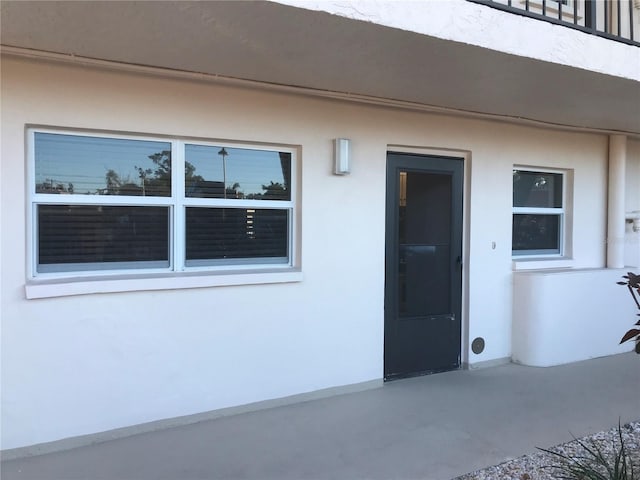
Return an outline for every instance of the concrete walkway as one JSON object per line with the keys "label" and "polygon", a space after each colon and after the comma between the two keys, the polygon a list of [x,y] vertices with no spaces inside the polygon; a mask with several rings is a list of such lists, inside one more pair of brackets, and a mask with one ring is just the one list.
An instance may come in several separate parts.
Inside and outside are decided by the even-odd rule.
{"label": "concrete walkway", "polygon": [[393,382],[376,389],[244,414],[138,435],[62,452],[3,462],[1,479],[85,479],[133,480],[152,479],[447,479],[534,451],[537,446],[546,447],[571,440],[571,435],[582,436],[613,427],[620,418],[623,423],[640,418],[640,357],[632,353],[550,368],[531,368],[511,364],[486,369],[453,372]]}

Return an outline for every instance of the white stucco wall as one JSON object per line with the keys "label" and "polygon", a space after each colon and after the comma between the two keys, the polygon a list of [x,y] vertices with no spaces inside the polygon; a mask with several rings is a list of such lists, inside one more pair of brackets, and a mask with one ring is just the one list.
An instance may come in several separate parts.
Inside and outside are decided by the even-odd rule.
{"label": "white stucco wall", "polygon": [[[515,272],[513,282],[513,315],[512,360],[529,366],[549,366],[633,350],[633,342],[618,344],[621,337],[630,327],[637,311],[627,291],[616,284],[630,270],[635,272],[640,263],[640,232],[634,232],[631,224],[626,224],[624,243],[624,269],[563,269],[551,271],[537,271]],[[626,212],[640,210],[640,146],[637,140],[630,138],[626,140],[626,166],[624,188],[624,208]]]}
{"label": "white stucco wall", "polygon": [[379,0],[361,2],[343,1],[276,0],[280,3],[324,12],[453,41],[474,45],[512,54],[640,81],[640,50],[634,46],[613,42],[575,30],[462,0],[393,1]]}
{"label": "white stucco wall", "polygon": [[637,310],[625,287],[620,286],[615,282],[622,281],[626,270],[610,269],[565,269],[567,270],[518,272],[514,273],[513,338],[513,361],[531,366],[544,367],[626,352],[633,349],[633,341],[619,345],[620,339],[633,324]]}
{"label": "white stucco wall", "polygon": [[[146,422],[381,378],[383,371],[383,329],[385,164],[388,145],[396,145],[470,152],[467,224],[469,257],[464,260],[469,287],[465,294],[468,317],[463,320],[469,338],[485,337],[486,350],[467,359],[472,364],[511,356],[512,274],[511,245],[511,185],[513,164],[573,169],[575,178],[573,267],[603,267],[604,258],[607,137],[599,135],[553,131],[490,122],[412,112],[192,82],[7,58],[2,63],[1,266],[2,298],[2,449],[7,449]],[[25,299],[26,258],[25,191],[25,124],[46,125],[294,145],[302,146],[302,281],[292,283],[82,295],[30,300]],[[332,138],[347,137],[353,141],[352,174],[341,178],[332,175]]]}

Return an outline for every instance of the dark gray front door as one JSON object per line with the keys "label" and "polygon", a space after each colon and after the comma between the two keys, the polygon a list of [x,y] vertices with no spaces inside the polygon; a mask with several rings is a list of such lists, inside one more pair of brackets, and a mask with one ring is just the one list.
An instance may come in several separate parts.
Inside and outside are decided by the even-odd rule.
{"label": "dark gray front door", "polygon": [[417,155],[389,152],[387,158],[385,318],[384,373],[385,380],[455,369],[460,367],[461,332],[462,244],[462,215],[463,159]]}

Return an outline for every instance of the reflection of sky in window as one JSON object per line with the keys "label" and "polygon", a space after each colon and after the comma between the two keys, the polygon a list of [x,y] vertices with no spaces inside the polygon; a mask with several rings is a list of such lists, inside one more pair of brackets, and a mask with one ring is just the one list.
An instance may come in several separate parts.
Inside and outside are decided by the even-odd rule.
{"label": "reflection of sky in window", "polygon": [[225,147],[227,154],[224,160],[226,165],[223,169],[223,156],[218,153],[222,150],[222,146],[213,146],[191,145],[187,144],[185,148],[185,160],[195,167],[194,175],[203,177],[205,181],[218,182],[223,182],[226,169],[226,188],[232,188],[237,182],[237,190],[245,194],[264,193],[262,185],[268,185],[272,182],[285,185],[279,152]]}
{"label": "reflection of sky in window", "polygon": [[141,181],[136,167],[155,170],[157,167],[148,156],[171,149],[171,143],[165,142],[106,138],[45,133],[35,133],[35,184],[47,183],[62,184],[66,189],[71,182],[75,194],[98,194],[106,188],[106,173],[113,169],[123,183],[133,183],[140,186]]}
{"label": "reflection of sky in window", "polygon": [[513,207],[562,208],[562,175],[558,173],[537,172],[531,171],[513,170]]}

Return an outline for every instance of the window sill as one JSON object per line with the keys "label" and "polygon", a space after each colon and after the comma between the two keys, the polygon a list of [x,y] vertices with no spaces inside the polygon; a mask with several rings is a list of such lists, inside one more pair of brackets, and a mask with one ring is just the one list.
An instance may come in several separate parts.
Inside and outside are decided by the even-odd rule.
{"label": "window sill", "polygon": [[285,270],[269,270],[234,272],[209,272],[173,273],[169,275],[152,275],[96,277],[87,278],[46,280],[33,280],[25,285],[26,299],[35,299],[103,293],[201,288],[223,286],[248,285],[297,282],[302,281],[303,275],[301,271],[294,269]]}
{"label": "window sill", "polygon": [[513,258],[512,263],[512,270],[516,271],[527,270],[554,269],[561,269],[572,268],[574,264],[574,260],[572,258],[564,257],[537,257],[535,258]]}

